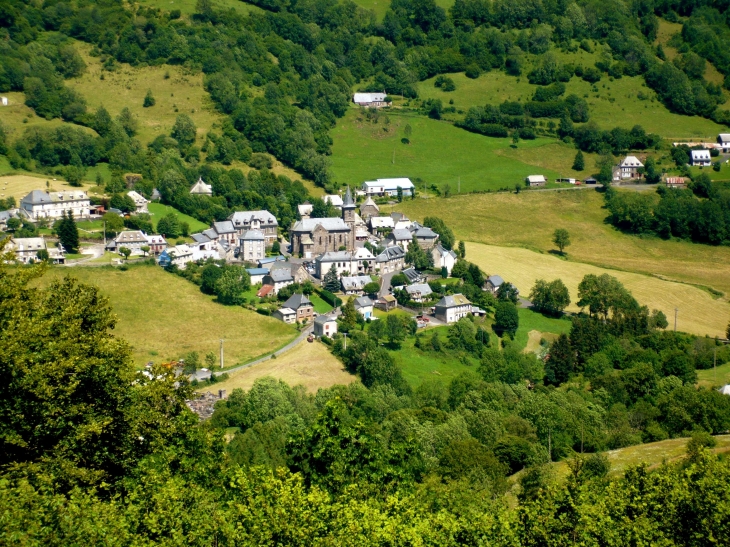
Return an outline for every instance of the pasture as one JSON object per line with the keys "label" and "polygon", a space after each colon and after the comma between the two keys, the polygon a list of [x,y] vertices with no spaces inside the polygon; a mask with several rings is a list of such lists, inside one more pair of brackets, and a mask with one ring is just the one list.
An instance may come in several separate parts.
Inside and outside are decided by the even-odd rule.
{"label": "pasture", "polygon": [[[460,182],[461,192],[492,189],[509,188],[522,183],[527,175],[536,174],[536,167],[507,156],[505,150],[510,150],[511,138],[490,138],[460,129],[447,122],[434,120],[423,116],[400,114],[394,111],[382,112],[377,123],[367,121],[357,108],[352,108],[331,132],[333,140],[332,170],[338,183],[360,186],[363,181],[391,177],[408,177],[417,182],[418,189],[434,184],[442,191],[448,184],[452,194],[456,194]],[[533,141],[520,141],[518,148],[531,150],[534,155],[541,155],[541,147],[554,143],[553,139],[540,138]],[[401,143],[406,125],[411,125],[410,145]],[[560,175],[557,171],[542,168],[541,173],[552,179]]]}
{"label": "pasture", "polygon": [[553,280],[560,277],[568,288],[572,302],[567,310],[572,311],[580,310],[576,304],[578,285],[585,275],[591,274],[600,275],[606,273],[615,277],[630,291],[640,304],[663,311],[672,327],[675,307],[679,309],[678,320],[678,330],[694,334],[715,336],[723,334],[730,314],[730,305],[725,301],[713,299],[709,293],[690,285],[667,281],[641,274],[602,268],[587,264],[563,260],[550,254],[542,254],[526,249],[510,247],[500,247],[467,242],[467,258],[491,274],[498,274],[515,285],[526,298],[537,279]]}
{"label": "pasture", "polygon": [[726,363],[722,363],[718,362],[718,367],[704,370],[697,370],[697,385],[701,387],[714,388],[722,386],[730,383],[730,362]]}
{"label": "pasture", "polygon": [[[88,66],[83,76],[65,81],[66,85],[78,91],[86,98],[88,111],[94,112],[102,104],[114,118],[127,106],[137,118],[139,127],[137,137],[143,144],[147,144],[160,134],[169,134],[178,114],[187,114],[192,118],[197,128],[198,138],[203,136],[223,118],[216,112],[208,95],[203,86],[203,73],[189,73],[183,66],[161,66],[133,67],[126,64],[119,64],[113,73],[102,69],[100,58],[89,56],[90,47],[78,41],[75,46]],[[153,107],[143,108],[143,100],[149,88],[157,102]]]}
{"label": "pasture", "polygon": [[290,350],[277,357],[245,369],[229,373],[229,378],[210,386],[206,386],[198,391],[204,392],[213,389],[225,389],[230,394],[233,389],[250,389],[256,379],[266,376],[270,376],[283,381],[291,386],[302,385],[310,392],[315,393],[318,389],[340,384],[348,384],[357,380],[357,377],[347,372],[341,362],[331,354],[327,346],[318,341],[311,343],[303,341]]}
{"label": "pasture", "polygon": [[[382,21],[383,18],[386,12],[390,7],[390,0],[355,0],[354,3],[363,8],[370,10],[374,12],[378,21]],[[435,0],[436,4],[448,12],[449,8],[454,4],[454,0]]]}
{"label": "pasture", "polygon": [[0,175],[0,198],[14,197],[19,204],[20,200],[33,190],[54,191],[82,190],[87,191],[89,187],[73,187],[66,182],[59,179],[55,181],[53,175],[41,179],[42,175],[34,175],[18,174],[16,175]]}
{"label": "pasture", "polygon": [[[541,337],[550,342],[560,334],[566,334],[570,331],[571,325],[570,319],[566,317],[558,318],[547,317],[539,313],[527,308],[520,307],[518,310],[519,316],[519,326],[514,339],[516,346],[524,351],[530,351],[535,352],[539,350]],[[526,298],[527,294],[521,295]]]}
{"label": "pasture", "polygon": [[130,344],[134,361],[139,366],[149,361],[164,362],[180,358],[188,352],[197,351],[201,357],[212,351],[218,353],[219,339],[224,339],[225,362],[227,366],[248,361],[278,349],[293,340],[298,335],[294,328],[276,320],[239,307],[224,306],[214,302],[212,298],[201,293],[198,287],[181,278],[166,272],[158,266],[131,266],[126,272],[116,268],[97,267],[93,268],[51,268],[40,282],[45,283],[69,275],[84,283],[98,286],[102,294],[107,297],[118,320],[114,333]]}
{"label": "pasture", "polygon": [[171,206],[158,203],[149,203],[148,208],[152,221],[153,225],[156,229],[158,223],[161,218],[171,213],[176,216],[179,222],[187,222],[191,233],[196,233],[211,227],[194,218],[179,211]]}
{"label": "pasture", "polygon": [[[189,16],[195,13],[197,0],[136,0],[141,6],[152,7],[160,9],[164,11],[180,10],[181,14],[185,16]],[[237,0],[216,0],[215,5],[217,9],[232,9],[241,14],[247,14],[253,12],[262,12],[262,10],[256,6]]]}
{"label": "pasture", "polygon": [[[402,211],[412,219],[422,221],[425,216],[440,216],[454,231],[458,239],[491,245],[522,247],[543,254],[555,249],[551,237],[556,228],[564,228],[569,231],[572,243],[566,250],[568,260],[616,270],[622,270],[656,276],[714,289],[730,296],[730,248],[694,244],[689,242],[646,238],[623,234],[604,222],[607,215],[602,194],[591,190],[567,190],[459,196],[449,198],[408,200],[395,206],[394,210]],[[723,315],[715,320],[714,324],[727,323],[730,311],[722,311]],[[499,270],[499,264],[488,264],[487,271]],[[388,208],[383,206],[380,212],[387,214]],[[475,258],[467,252],[467,260]]]}

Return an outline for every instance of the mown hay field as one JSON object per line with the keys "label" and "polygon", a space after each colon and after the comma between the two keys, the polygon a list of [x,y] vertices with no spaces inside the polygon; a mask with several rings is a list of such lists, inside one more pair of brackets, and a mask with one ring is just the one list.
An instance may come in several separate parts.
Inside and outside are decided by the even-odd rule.
{"label": "mown hay field", "polygon": [[[730,295],[730,248],[704,245],[623,234],[604,222],[607,215],[602,194],[592,190],[566,190],[562,191],[541,191],[460,196],[450,198],[408,200],[394,207],[415,220],[422,220],[426,216],[439,216],[452,228],[459,239],[492,245],[522,247],[543,253],[553,250],[552,235],[556,228],[564,228],[569,231],[572,243],[566,250],[569,262],[580,262],[611,269],[628,271],[665,277],[672,280],[713,288],[724,293],[726,297]],[[499,264],[490,264],[488,271],[499,270]],[[726,313],[724,319],[726,325],[730,314]]]}
{"label": "mown hay field", "polygon": [[238,307],[220,305],[201,292],[197,286],[156,266],[134,266],[125,271],[116,268],[102,267],[70,268],[54,267],[43,277],[43,283],[68,275],[88,284],[96,285],[109,300],[118,320],[114,333],[127,340],[132,348],[134,361],[140,366],[149,361],[164,362],[183,357],[188,352],[197,351],[201,358],[210,351],[218,355],[219,340],[224,339],[225,366],[242,363],[276,350],[290,342],[298,334],[294,328],[272,318]]}
{"label": "mown hay field", "polygon": [[[40,176],[21,174],[15,175],[0,175],[0,198],[14,197],[19,205],[20,200],[33,190],[53,191],[84,190],[88,190],[88,186],[81,188],[75,188],[66,182],[60,179],[54,180],[53,176],[42,178]],[[49,184],[48,188],[46,185],[47,181]]]}
{"label": "mown hay field", "polygon": [[347,372],[341,362],[331,354],[327,346],[320,342],[309,343],[305,340],[278,357],[239,371],[229,373],[229,378],[214,385],[204,387],[199,391],[207,391],[211,389],[225,389],[228,393],[237,388],[247,390],[251,388],[256,379],[268,376],[284,381],[291,386],[302,385],[310,392],[315,392],[320,388],[324,388],[339,384],[349,384],[358,378]]}
{"label": "mown hay field", "polygon": [[730,314],[730,305],[725,301],[714,299],[708,292],[690,285],[666,281],[646,275],[602,268],[592,265],[562,260],[549,254],[541,254],[525,249],[467,243],[467,258],[491,274],[498,274],[515,285],[526,299],[537,279],[553,280],[560,278],[568,288],[572,301],[568,311],[578,311],[577,300],[578,285],[586,274],[600,275],[605,273],[617,277],[641,304],[664,312],[672,327],[675,307],[679,309],[678,320],[678,330],[699,335],[719,336],[724,334]]}

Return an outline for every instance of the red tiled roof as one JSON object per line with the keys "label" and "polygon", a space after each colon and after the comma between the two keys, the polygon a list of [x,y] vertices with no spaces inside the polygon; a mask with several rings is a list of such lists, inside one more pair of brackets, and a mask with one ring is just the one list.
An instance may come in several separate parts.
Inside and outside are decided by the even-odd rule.
{"label": "red tiled roof", "polygon": [[272,285],[263,285],[259,290],[257,293],[257,297],[263,297],[267,296],[274,290],[274,286]]}

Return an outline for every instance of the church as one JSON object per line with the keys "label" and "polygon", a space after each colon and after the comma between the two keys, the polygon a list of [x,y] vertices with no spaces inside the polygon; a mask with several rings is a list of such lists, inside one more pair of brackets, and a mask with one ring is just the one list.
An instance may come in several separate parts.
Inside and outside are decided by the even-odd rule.
{"label": "church", "polygon": [[355,230],[357,218],[356,207],[350,188],[348,186],[341,209],[342,213],[341,218],[337,217],[327,218],[305,218],[294,223],[290,231],[291,241],[291,251],[294,256],[300,256],[304,258],[313,258],[326,252],[343,250],[354,251],[356,237]]}

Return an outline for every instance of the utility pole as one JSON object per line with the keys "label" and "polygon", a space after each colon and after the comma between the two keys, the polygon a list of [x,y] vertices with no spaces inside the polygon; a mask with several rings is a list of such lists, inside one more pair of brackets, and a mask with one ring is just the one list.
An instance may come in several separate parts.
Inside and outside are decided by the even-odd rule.
{"label": "utility pole", "polygon": [[107,222],[103,221],[103,234],[104,242],[104,246],[105,248],[107,243],[106,238],[106,223]]}
{"label": "utility pole", "polygon": [[220,368],[223,369],[224,365],[224,339],[220,339]]}
{"label": "utility pole", "polygon": [[458,180],[457,193],[460,193],[460,177],[459,175]]}
{"label": "utility pole", "polygon": [[344,339],[344,350],[348,349],[347,348],[347,333],[343,333]]}
{"label": "utility pole", "polygon": [[714,376],[715,384],[717,384],[716,362],[716,358],[717,348],[715,345],[714,350],[714,360],[713,358],[714,364],[713,363],[714,370]]}
{"label": "utility pole", "polygon": [[677,322],[678,308],[675,307],[675,311],[674,328],[674,332],[678,331],[677,330]]}

